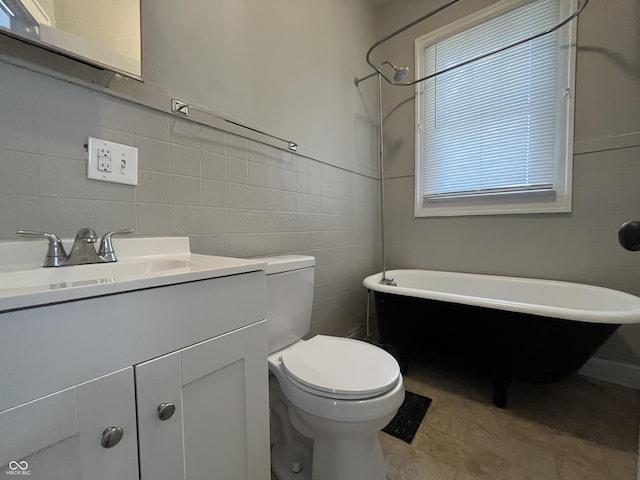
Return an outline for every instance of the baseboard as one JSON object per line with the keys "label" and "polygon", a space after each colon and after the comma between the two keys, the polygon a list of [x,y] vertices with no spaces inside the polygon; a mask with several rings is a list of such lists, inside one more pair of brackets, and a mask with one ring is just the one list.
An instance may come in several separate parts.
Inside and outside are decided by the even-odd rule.
{"label": "baseboard", "polygon": [[640,389],[640,366],[617,362],[609,360],[593,357],[578,371],[578,374],[593,378],[636,389]]}

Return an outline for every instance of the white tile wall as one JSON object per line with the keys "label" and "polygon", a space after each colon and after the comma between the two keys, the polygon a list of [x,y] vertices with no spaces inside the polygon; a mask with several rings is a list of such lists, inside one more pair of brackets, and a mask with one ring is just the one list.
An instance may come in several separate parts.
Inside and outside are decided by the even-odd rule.
{"label": "white tile wall", "polygon": [[[227,134],[0,63],[0,82],[5,90],[25,93],[6,97],[0,122],[0,239],[14,239],[17,229],[45,230],[70,238],[81,226],[93,226],[98,233],[117,228],[133,228],[138,235],[189,235],[193,251],[209,254],[243,256],[300,253],[315,255],[317,262],[316,297],[313,316],[313,333],[347,334],[365,324],[366,296],[361,279],[378,270],[377,227],[378,181],[238,136]],[[136,187],[86,180],[85,144],[89,135],[136,146],[139,150],[139,183]]]}

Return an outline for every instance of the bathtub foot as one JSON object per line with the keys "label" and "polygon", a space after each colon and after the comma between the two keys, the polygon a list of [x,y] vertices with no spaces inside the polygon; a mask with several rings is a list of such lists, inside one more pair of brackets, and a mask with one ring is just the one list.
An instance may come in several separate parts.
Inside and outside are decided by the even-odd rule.
{"label": "bathtub foot", "polygon": [[507,389],[511,379],[505,378],[497,379],[494,382],[493,402],[495,406],[501,409],[506,408],[507,404]]}

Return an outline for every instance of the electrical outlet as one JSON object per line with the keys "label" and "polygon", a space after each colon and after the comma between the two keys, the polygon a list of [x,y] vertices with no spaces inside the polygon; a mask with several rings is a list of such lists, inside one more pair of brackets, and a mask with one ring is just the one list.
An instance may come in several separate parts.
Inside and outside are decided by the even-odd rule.
{"label": "electrical outlet", "polygon": [[137,185],[138,181],[137,176],[138,153],[137,148],[91,137],[89,137],[87,146],[88,152],[87,178],[114,183],[119,183],[133,185]]}
{"label": "electrical outlet", "polygon": [[98,148],[98,160],[97,169],[102,172],[111,173],[112,171],[112,161],[111,154],[109,150],[105,148]]}

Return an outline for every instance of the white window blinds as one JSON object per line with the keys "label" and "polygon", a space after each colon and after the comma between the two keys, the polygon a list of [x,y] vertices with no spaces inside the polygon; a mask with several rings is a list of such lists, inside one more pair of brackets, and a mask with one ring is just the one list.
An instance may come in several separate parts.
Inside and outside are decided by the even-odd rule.
{"label": "white window blinds", "polygon": [[[423,199],[427,201],[450,198],[538,191],[553,192],[559,133],[558,116],[559,104],[562,100],[558,38],[556,32],[425,81],[421,92],[423,109],[420,121],[423,154]],[[427,75],[538,33],[556,24],[559,17],[559,0],[538,0],[426,46],[422,52],[422,75]]]}

